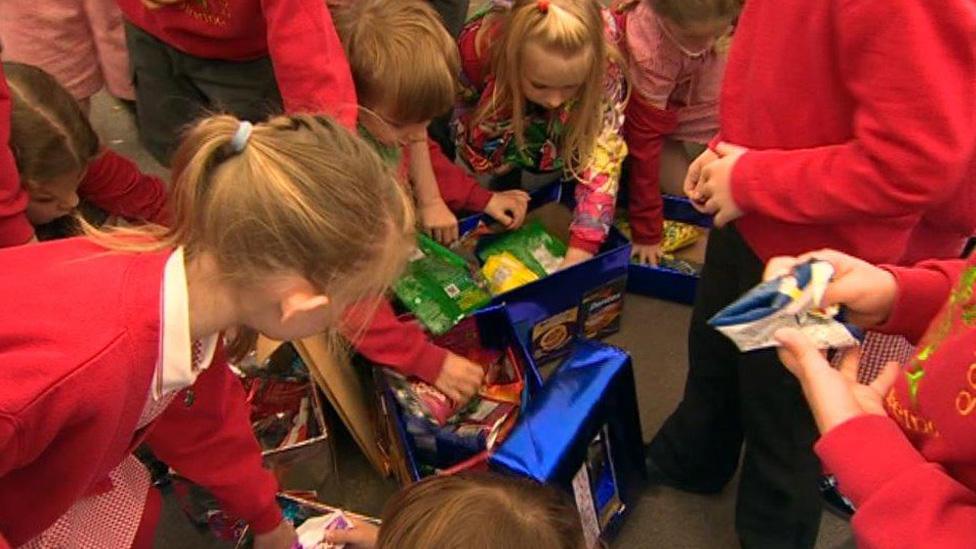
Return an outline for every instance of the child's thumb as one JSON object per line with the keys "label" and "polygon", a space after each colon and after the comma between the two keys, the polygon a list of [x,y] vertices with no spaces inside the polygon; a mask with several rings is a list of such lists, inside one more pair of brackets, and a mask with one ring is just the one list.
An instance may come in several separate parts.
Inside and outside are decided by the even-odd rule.
{"label": "child's thumb", "polygon": [[793,328],[782,328],[774,333],[774,339],[787,351],[795,357],[798,361],[802,362],[810,358],[819,357],[819,351],[810,339],[797,329]]}
{"label": "child's thumb", "polygon": [[887,363],[883,369],[875,379],[870,384],[871,388],[881,395],[886,395],[893,386],[897,378],[901,371],[901,366],[896,362],[892,361]]}

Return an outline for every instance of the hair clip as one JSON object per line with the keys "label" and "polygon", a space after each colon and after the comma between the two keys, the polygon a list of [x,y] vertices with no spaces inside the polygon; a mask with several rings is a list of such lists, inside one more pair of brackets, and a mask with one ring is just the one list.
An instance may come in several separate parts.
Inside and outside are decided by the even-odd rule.
{"label": "hair clip", "polygon": [[539,11],[543,14],[547,14],[549,10],[550,4],[550,0],[537,0],[537,6]]}
{"label": "hair clip", "polygon": [[230,146],[235,153],[239,153],[243,151],[250,137],[254,125],[248,121],[241,121],[235,133],[230,142]]}

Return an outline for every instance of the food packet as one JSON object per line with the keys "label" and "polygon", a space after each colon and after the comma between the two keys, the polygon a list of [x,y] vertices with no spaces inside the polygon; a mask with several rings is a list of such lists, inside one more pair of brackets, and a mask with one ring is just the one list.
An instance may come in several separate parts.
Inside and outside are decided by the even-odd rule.
{"label": "food packet", "polygon": [[346,530],[354,527],[351,521],[340,511],[335,512],[322,516],[311,517],[295,529],[298,539],[293,545],[291,549],[343,549],[346,544],[334,544],[326,542],[324,538],[327,531],[334,530]]}
{"label": "food packet", "polygon": [[567,251],[567,245],[547,232],[540,221],[536,219],[529,222],[518,230],[504,234],[493,240],[478,251],[478,256],[484,263],[491,257],[507,252],[540,278],[544,277],[558,270]]}
{"label": "food packet", "polygon": [[249,405],[252,428],[263,450],[268,450],[286,447],[318,435],[309,428],[312,415],[311,391],[315,389],[307,382],[298,382],[264,378],[245,378],[243,382],[246,396],[246,401]]}
{"label": "food packet", "polygon": [[487,281],[489,292],[496,296],[534,281],[539,280],[539,276],[509,252],[507,251],[488,257],[482,269],[482,273]]}
{"label": "food packet", "polygon": [[489,303],[491,297],[477,282],[471,274],[465,261],[426,235],[420,234],[418,238],[418,247],[405,272],[394,285],[394,291],[400,300],[432,334],[438,335],[447,332],[465,316]]}
{"label": "food packet", "polygon": [[858,345],[863,336],[861,330],[844,322],[840,307],[819,308],[819,304],[834,273],[833,265],[825,261],[812,260],[796,266],[791,273],[762,283],[719,312],[709,320],[709,324],[733,341],[742,352],[779,346],[773,336],[779,329],[788,327],[797,328],[811,339],[819,349],[852,347]]}
{"label": "food packet", "polygon": [[663,236],[661,244],[661,249],[663,253],[672,253],[687,247],[698,241],[704,233],[704,229],[688,224],[669,220],[665,220],[663,224]]}

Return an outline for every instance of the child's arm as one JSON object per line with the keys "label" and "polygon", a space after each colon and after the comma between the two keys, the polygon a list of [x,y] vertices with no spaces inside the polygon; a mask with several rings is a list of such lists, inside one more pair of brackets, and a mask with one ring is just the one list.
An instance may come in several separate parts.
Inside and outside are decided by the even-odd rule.
{"label": "child's arm", "polygon": [[323,112],[333,116],[349,129],[355,129],[357,114],[357,99],[349,66],[329,12],[323,1],[308,2],[301,0],[260,0],[267,25],[268,46],[276,78],[286,111],[293,112]]}
{"label": "child's arm", "polygon": [[0,68],[0,248],[24,244],[34,238],[34,230],[25,213],[29,198],[26,190],[22,188],[14,157],[9,147],[11,104],[5,77]]}
{"label": "child's arm", "polygon": [[458,220],[448,207],[441,195],[437,180],[432,166],[426,138],[411,141],[408,146],[409,162],[408,167],[410,180],[413,184],[418,210],[423,228],[428,231],[439,242],[446,245],[458,239]]}
{"label": "child's arm", "polygon": [[587,164],[578,175],[575,196],[577,204],[570,227],[569,249],[563,263],[562,268],[584,261],[595,254],[605,239],[614,218],[614,211],[622,164],[628,150],[622,134],[625,117],[626,99],[626,86],[622,74],[613,66],[609,75],[610,87],[604,100],[603,125]]}
{"label": "child's arm", "polygon": [[[211,491],[229,513],[245,520],[258,535],[271,532],[282,522],[282,516],[275,499],[278,486],[276,479],[262,464],[261,449],[252,431],[243,388],[226,364],[221,349],[213,362],[199,377],[193,386],[180,392],[174,400],[152,426],[146,440],[155,454],[181,474]],[[188,393],[192,393],[192,405],[186,406]]]}
{"label": "child's arm", "polygon": [[851,0],[836,2],[836,33],[840,36],[838,68],[857,104],[852,123],[854,138],[847,143],[800,150],[748,151],[737,163],[732,174],[732,198],[743,212],[756,211],[788,223],[814,224],[841,223],[867,215],[881,217],[911,214],[945,200],[958,190],[957,184],[972,185],[963,179],[976,145],[976,60],[972,42],[976,27],[976,13],[970,0],[951,0],[933,3],[910,0],[879,2]]}
{"label": "child's arm", "polygon": [[633,244],[639,246],[659,248],[661,243],[663,227],[663,203],[659,186],[660,160],[665,137],[674,132],[677,126],[677,116],[675,112],[655,107],[637,93],[632,93],[627,109],[624,132],[629,152],[630,165],[629,178],[628,212]]}
{"label": "child's arm", "polygon": [[898,291],[887,320],[883,324],[871,329],[885,333],[902,335],[913,342],[918,342],[932,321],[940,311],[949,296],[953,281],[958,279],[966,265],[966,261],[961,259],[952,260],[935,260],[922,262],[913,267],[884,266],[894,276]]}
{"label": "child's arm", "polygon": [[105,149],[98,157],[89,164],[87,171],[78,188],[78,194],[112,215],[117,215],[131,221],[146,221],[161,224],[168,222],[165,210],[167,196],[166,185],[161,179],[141,172],[133,162],[109,149]]}

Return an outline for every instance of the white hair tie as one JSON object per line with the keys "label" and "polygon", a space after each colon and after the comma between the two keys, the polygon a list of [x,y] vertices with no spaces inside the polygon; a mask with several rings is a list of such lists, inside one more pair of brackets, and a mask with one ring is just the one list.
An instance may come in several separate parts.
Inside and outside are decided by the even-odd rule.
{"label": "white hair tie", "polygon": [[248,141],[252,132],[253,124],[248,121],[241,121],[235,133],[230,142],[232,150],[236,153],[242,152]]}

